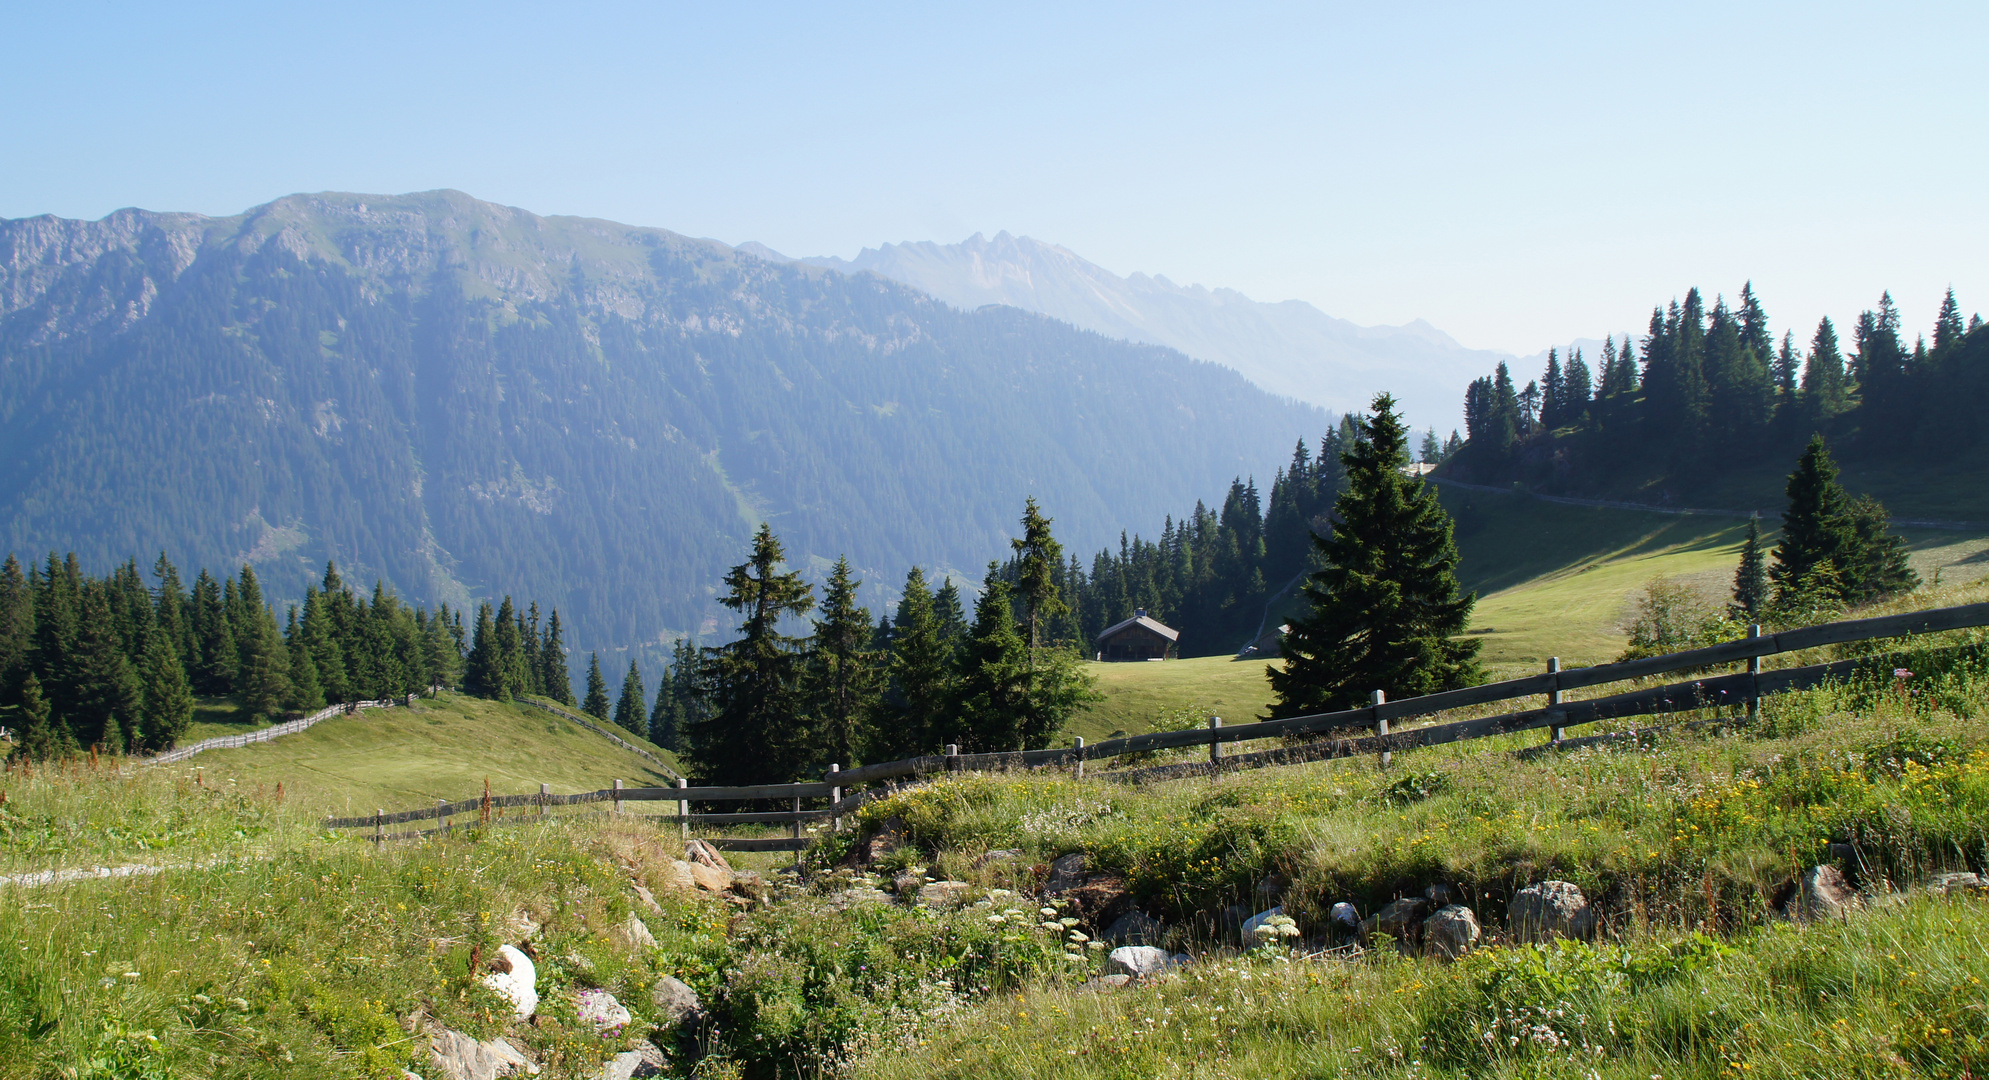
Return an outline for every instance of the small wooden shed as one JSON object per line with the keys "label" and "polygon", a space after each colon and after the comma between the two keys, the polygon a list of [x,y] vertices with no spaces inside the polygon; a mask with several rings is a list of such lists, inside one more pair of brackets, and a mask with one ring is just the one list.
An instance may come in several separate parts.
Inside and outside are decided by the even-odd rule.
{"label": "small wooden shed", "polygon": [[1143,608],[1133,617],[1105,629],[1095,639],[1097,659],[1101,661],[1132,661],[1165,660],[1178,640],[1179,632],[1147,616]]}

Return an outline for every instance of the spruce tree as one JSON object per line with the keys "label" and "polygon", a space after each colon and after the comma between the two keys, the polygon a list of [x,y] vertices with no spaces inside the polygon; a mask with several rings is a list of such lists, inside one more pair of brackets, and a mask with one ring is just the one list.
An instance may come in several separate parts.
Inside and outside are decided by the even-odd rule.
{"label": "spruce tree", "polygon": [[606,684],[598,660],[598,653],[590,653],[590,664],[588,673],[586,694],[582,706],[583,712],[605,722],[609,720],[611,708],[608,698]]}
{"label": "spruce tree", "polygon": [[812,750],[799,693],[802,664],[801,640],[779,632],[782,619],[806,615],[815,603],[798,572],[783,572],[784,552],[769,526],[763,523],[755,535],[749,559],[728,571],[721,603],[742,615],[739,640],[706,651],[705,672],[712,711],[687,732],[693,758],[711,783],[730,784],[788,780],[810,765]]}
{"label": "spruce tree", "polygon": [[1966,332],[1951,285],[1947,290],[1937,316],[1933,332],[1933,353],[1937,356],[1945,354],[1948,349],[1959,342]]}
{"label": "spruce tree", "polygon": [[159,583],[155,601],[155,622],[158,629],[165,636],[167,646],[187,669],[193,666],[192,643],[188,618],[188,599],[176,568],[162,551],[155,563],[153,572]]}
{"label": "spruce tree", "polygon": [[1734,612],[1757,617],[1768,603],[1768,581],[1758,522],[1751,518],[1732,588]]}
{"label": "spruce tree", "polygon": [[495,635],[499,690],[494,696],[501,700],[509,701],[526,693],[525,659],[517,613],[510,596],[506,594],[495,617],[493,627]]}
{"label": "spruce tree", "polygon": [[[1052,520],[1043,515],[1033,497],[1026,499],[1021,523],[1022,535],[1010,541],[1018,561],[1016,589],[1024,606],[1028,663],[1033,671],[1042,642],[1041,629],[1044,620],[1062,613],[1063,607],[1054,577],[1062,561],[1062,546],[1051,534]],[[1248,491],[1252,553],[1256,564],[1261,564],[1264,548],[1263,527],[1253,482]]]}
{"label": "spruce tree", "polygon": [[952,649],[944,638],[922,570],[915,566],[909,572],[891,631],[890,654],[887,663],[888,683],[863,740],[865,760],[882,761],[938,752],[941,725],[945,722],[952,697]]}
{"label": "spruce tree", "polygon": [[266,608],[246,612],[249,623],[242,637],[241,666],[237,680],[237,695],[250,715],[276,718],[292,698],[293,690],[289,677],[288,651]]}
{"label": "spruce tree", "polygon": [[80,746],[99,746],[111,753],[122,753],[133,744],[143,725],[143,691],[141,681],[122,648],[111,619],[105,585],[93,582],[82,589],[74,652],[62,658],[68,700],[62,714]]}
{"label": "spruce tree", "polygon": [[194,688],[198,694],[217,696],[231,694],[237,660],[236,643],[229,623],[221,585],[203,568],[193,589],[191,628],[196,644],[197,660],[192,675]]}
{"label": "spruce tree", "polygon": [[293,605],[289,610],[287,630],[285,636],[292,693],[288,704],[291,709],[308,712],[324,706],[324,695],[314,659],[303,631],[297,608]]}
{"label": "spruce tree", "polygon": [[35,639],[35,617],[33,587],[14,555],[10,553],[0,568],[0,706],[18,703],[23,681],[30,671]]}
{"label": "spruce tree", "polygon": [[1846,602],[1865,603],[1915,589],[1919,583],[1918,575],[1910,569],[1903,540],[1889,531],[1889,515],[1881,503],[1869,494],[1852,499],[1848,509],[1855,538],[1854,556],[1845,568]]}
{"label": "spruce tree", "polygon": [[34,761],[60,760],[77,752],[76,743],[66,724],[54,717],[48,700],[43,693],[40,680],[30,671],[24,678],[20,694],[20,737],[12,755]]}
{"label": "spruce tree", "polygon": [[1303,591],[1311,612],[1294,620],[1284,640],[1284,663],[1267,669],[1277,699],[1270,708],[1273,719],[1366,705],[1371,691],[1384,690],[1394,697],[1419,695],[1473,684],[1481,679],[1477,658],[1480,641],[1456,639],[1467,626],[1476,595],[1462,592],[1455,575],[1458,559],[1450,520],[1432,486],[1400,472],[1406,460],[1406,437],[1390,394],[1377,396],[1361,441],[1343,456],[1350,484],[1335,506],[1337,521],[1329,537],[1315,540],[1325,567],[1309,576]]}
{"label": "spruce tree", "polygon": [[[481,602],[478,607],[471,647],[466,661],[463,684],[465,692],[474,696],[506,701],[504,673],[496,627],[491,607],[488,602]],[[604,719],[607,707],[603,688],[602,715]],[[594,674],[598,677],[598,665]]]}
{"label": "spruce tree", "polygon": [[563,632],[558,611],[555,607],[552,612],[540,650],[540,683],[546,696],[559,703],[571,706],[574,702],[570,686]]}
{"label": "spruce tree", "polygon": [[164,633],[152,635],[144,658],[143,743],[145,748],[154,751],[170,750],[184,734],[190,724],[194,705],[194,699],[178,654],[171,646]]}
{"label": "spruce tree", "polygon": [[845,765],[854,765],[858,735],[878,697],[882,672],[877,656],[870,647],[870,612],[856,601],[862,582],[853,577],[847,558],[839,557],[828,579],[814,627],[814,638],[803,681],[803,699],[810,703],[816,735],[829,760]]}
{"label": "spruce tree", "polygon": [[675,752],[679,740],[678,711],[672,691],[671,671],[665,669],[648,720],[647,738],[653,745]]}
{"label": "spruce tree", "polygon": [[1844,410],[1847,396],[1845,365],[1831,321],[1826,317],[1821,320],[1814,336],[1801,381],[1801,388],[1807,414],[1819,422]]}
{"label": "spruce tree", "polygon": [[969,626],[959,591],[949,576],[943,580],[942,585],[933,595],[934,612],[939,624],[941,637],[953,647],[966,636]]}
{"label": "spruce tree", "polygon": [[529,604],[529,615],[520,620],[519,630],[523,672],[521,677],[524,687],[523,692],[532,695],[545,695],[540,612],[536,600]]}
{"label": "spruce tree", "polygon": [[647,736],[647,726],[646,692],[636,660],[632,656],[613,715],[613,722],[637,736]]}
{"label": "spruce tree", "polygon": [[1785,486],[1789,504],[1783,515],[1783,527],[1768,575],[1776,587],[1778,605],[1819,567],[1828,564],[1834,574],[1843,575],[1846,562],[1854,561],[1857,542],[1856,526],[1851,516],[1849,496],[1837,482],[1838,470],[1821,435],[1814,435]]}
{"label": "spruce tree", "polygon": [[1011,588],[991,562],[985,577],[972,628],[958,655],[957,703],[947,726],[940,734],[973,752],[1022,750],[1021,725],[1027,708],[1031,670],[1026,641],[1017,631],[1013,614]]}

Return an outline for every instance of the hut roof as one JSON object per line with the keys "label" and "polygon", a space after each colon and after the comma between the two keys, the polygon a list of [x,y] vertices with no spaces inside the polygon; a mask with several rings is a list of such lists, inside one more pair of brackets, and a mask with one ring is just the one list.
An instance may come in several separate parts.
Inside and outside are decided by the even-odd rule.
{"label": "hut roof", "polygon": [[1179,632],[1143,614],[1139,614],[1105,629],[1095,638],[1095,642],[1100,642],[1136,624],[1156,633],[1171,642],[1178,641]]}

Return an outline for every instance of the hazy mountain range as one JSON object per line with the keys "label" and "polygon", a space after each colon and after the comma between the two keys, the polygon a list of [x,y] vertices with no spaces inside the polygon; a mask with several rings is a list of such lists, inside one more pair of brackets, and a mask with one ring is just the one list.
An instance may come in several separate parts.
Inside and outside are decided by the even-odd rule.
{"label": "hazy mountain range", "polygon": [[[291,599],[334,557],[360,582],[379,578],[411,599],[465,601],[510,593],[560,607],[578,649],[657,642],[674,632],[730,633],[712,594],[759,519],[772,521],[796,564],[817,573],[844,552],[872,584],[896,585],[912,563],[977,575],[985,560],[1004,557],[1025,496],[1037,496],[1069,547],[1083,555],[1226,490],[1232,476],[1254,474],[1262,487],[1299,438],[1316,440],[1330,419],[1320,410],[1268,393],[1226,366],[1089,332],[1032,312],[999,307],[969,312],[886,278],[768,260],[659,229],[528,213],[444,191],[400,196],[297,194],[230,217],[123,210],[94,223],[45,217],[0,221],[0,542],[27,557],[74,548],[97,572],[130,556],[146,567],[162,548],[186,569],[256,563],[272,595]],[[1252,327],[1283,308],[1223,298]],[[1195,295],[1148,280],[1151,297]]]}
{"label": "hazy mountain range", "polygon": [[1111,337],[1162,345],[1233,368],[1264,389],[1336,411],[1365,410],[1377,391],[1394,392],[1414,426],[1439,425],[1445,433],[1460,423],[1463,388],[1508,355],[1466,348],[1422,319],[1399,326],[1365,327],[1328,315],[1304,301],[1261,302],[1230,289],[1178,285],[1163,277],[1136,273],[1122,278],[1060,246],[1003,232],[989,239],[979,233],[958,244],[906,243],[863,249],[853,260],[826,256],[791,259],[759,243],[744,244],[740,249],[768,258],[851,272],[868,271],[914,287],[966,311],[996,303],[1041,313]]}

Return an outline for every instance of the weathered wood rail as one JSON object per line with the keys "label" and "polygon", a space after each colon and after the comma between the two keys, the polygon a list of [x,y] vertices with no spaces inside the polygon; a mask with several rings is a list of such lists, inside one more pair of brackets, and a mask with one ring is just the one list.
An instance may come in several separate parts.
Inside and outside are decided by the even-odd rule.
{"label": "weathered wood rail", "polygon": [[[687,838],[693,825],[790,824],[789,837],[710,839],[730,850],[799,850],[808,846],[802,824],[826,819],[839,831],[844,816],[883,792],[844,793],[857,786],[945,772],[1030,768],[1070,768],[1078,778],[1155,779],[1225,768],[1258,767],[1376,753],[1385,762],[1396,751],[1547,729],[1546,749],[1593,744],[1613,734],[1568,739],[1566,729],[1614,720],[1732,706],[1755,712],[1764,696],[1814,688],[1849,677],[1873,662],[1870,656],[1764,671],[1764,657],[1836,645],[1989,626],[1989,603],[1838,622],[1765,635],[1753,626],[1747,638],[1700,649],[1627,662],[1565,670],[1551,660],[1546,673],[1390,702],[1377,691],[1370,706],[1226,727],[1213,716],[1208,727],[1117,738],[1087,746],[1081,738],[1068,748],[970,754],[957,751],[828,771],[822,782],[719,787],[623,787],[573,794],[488,795],[423,809],[326,820],[325,828],[372,828],[375,841],[448,834],[453,818],[476,811],[482,824],[512,807],[531,811],[523,820],[541,820],[549,807],[611,802],[617,815],[625,802],[676,801],[676,814],[639,814],[644,821],[679,824]],[[1744,662],[1747,669],[1579,700],[1566,700],[1565,692]],[[1545,697],[1542,707],[1391,731],[1398,722],[1465,708],[1531,697]],[[1133,769],[1085,769],[1142,752],[1208,746],[1210,761]],[[692,802],[791,800],[790,811],[692,814]],[[1332,735],[1267,751],[1224,758],[1223,745],[1246,741]],[[434,828],[388,834],[386,826],[432,819]],[[802,809],[804,800],[829,800],[826,808]]]}

